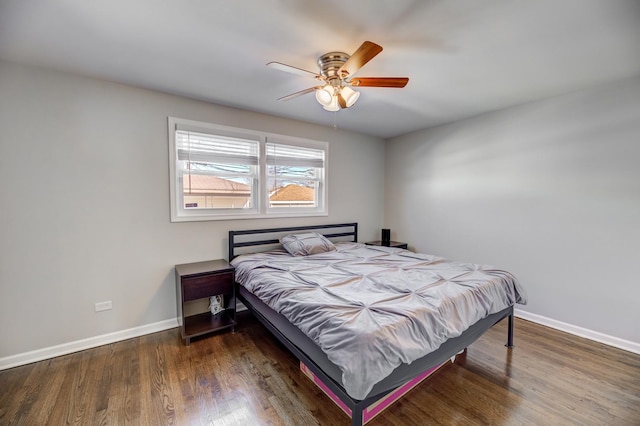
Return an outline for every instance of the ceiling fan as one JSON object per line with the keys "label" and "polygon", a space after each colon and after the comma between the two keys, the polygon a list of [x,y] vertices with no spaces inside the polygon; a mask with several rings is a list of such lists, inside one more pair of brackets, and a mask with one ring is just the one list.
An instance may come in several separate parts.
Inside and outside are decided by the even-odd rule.
{"label": "ceiling fan", "polygon": [[341,52],[329,52],[319,57],[317,61],[319,73],[306,70],[278,62],[268,62],[268,67],[291,73],[315,78],[322,84],[279,98],[278,100],[286,101],[308,93],[315,92],[317,101],[328,111],[337,111],[341,108],[348,108],[355,104],[360,94],[351,87],[375,87],[404,88],[410,79],[403,77],[352,77],[356,72],[384,49],[380,46],[367,40],[351,55]]}

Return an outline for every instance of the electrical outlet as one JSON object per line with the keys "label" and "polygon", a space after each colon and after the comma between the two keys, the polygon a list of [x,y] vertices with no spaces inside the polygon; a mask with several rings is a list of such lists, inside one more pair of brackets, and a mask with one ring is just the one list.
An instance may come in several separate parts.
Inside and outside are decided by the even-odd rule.
{"label": "electrical outlet", "polygon": [[103,302],[95,303],[95,311],[98,312],[112,309],[112,301],[107,301]]}

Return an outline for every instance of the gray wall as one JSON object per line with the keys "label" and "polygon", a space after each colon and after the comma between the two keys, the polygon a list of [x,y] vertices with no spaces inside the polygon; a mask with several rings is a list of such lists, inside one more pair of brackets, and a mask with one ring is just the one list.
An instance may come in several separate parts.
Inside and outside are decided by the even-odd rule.
{"label": "gray wall", "polygon": [[[0,62],[0,231],[0,358],[175,318],[176,310],[173,264],[225,257],[227,231],[233,229],[353,221],[360,222],[361,240],[376,238],[383,221],[384,140],[362,135],[201,102],[112,83],[52,71]],[[314,218],[170,223],[167,115],[329,142],[329,217]],[[113,300],[112,311],[94,313],[94,302]]]}
{"label": "gray wall", "polygon": [[640,342],[640,275],[638,271],[640,256],[640,77],[585,91],[504,110],[395,138],[387,142],[385,170],[385,224],[392,229],[392,237],[404,241],[417,250],[472,262],[494,264],[514,272],[528,290],[530,301],[524,311],[633,342]]}

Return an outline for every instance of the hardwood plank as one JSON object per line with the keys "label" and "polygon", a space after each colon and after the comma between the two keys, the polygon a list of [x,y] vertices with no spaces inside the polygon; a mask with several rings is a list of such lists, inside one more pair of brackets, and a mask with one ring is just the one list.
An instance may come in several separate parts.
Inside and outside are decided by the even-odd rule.
{"label": "hardwood plank", "polygon": [[[6,398],[1,408],[2,416],[0,419],[8,424],[29,424],[38,413],[35,412],[39,404],[39,399],[43,396],[42,388],[46,386],[45,383],[50,362],[50,360],[28,366],[18,367],[16,369],[21,370],[10,378],[17,382],[7,382],[6,388],[13,389],[12,393],[7,392],[5,395],[14,399]],[[5,388],[5,382],[0,374],[0,388]]]}
{"label": "hardwood plank", "polygon": [[62,386],[64,377],[57,373],[57,370],[65,367],[68,361],[58,358],[44,364],[48,366],[41,375],[37,373],[33,373],[37,380],[44,384],[41,391],[37,397],[38,410],[30,410],[29,413],[31,418],[26,422],[34,424],[45,424],[52,416],[51,414],[55,408],[57,396]]}
{"label": "hardwood plank", "polygon": [[[223,332],[192,340],[190,347],[183,345],[178,328],[0,372],[0,424],[188,425],[348,425],[351,421],[299,369],[298,360],[247,313],[243,313],[235,333]],[[370,425],[455,424],[597,424],[640,425],[640,356],[518,319],[515,325],[515,350],[505,349],[506,323],[498,324],[475,343],[452,364],[448,364],[390,408],[371,421]]]}

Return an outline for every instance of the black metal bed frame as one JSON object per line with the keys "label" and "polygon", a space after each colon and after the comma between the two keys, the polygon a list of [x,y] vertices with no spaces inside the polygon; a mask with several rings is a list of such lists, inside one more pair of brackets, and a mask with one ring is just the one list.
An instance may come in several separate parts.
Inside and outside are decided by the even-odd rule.
{"label": "black metal bed frame", "polygon": [[[346,393],[343,387],[322,370],[306,353],[297,346],[276,326],[250,303],[240,292],[236,292],[237,296],[255,317],[290,351],[316,375],[351,411],[352,426],[361,426],[363,419],[363,411],[372,404],[395,390],[393,389],[368,397],[363,400],[356,400]],[[269,239],[253,241],[236,242],[236,236],[249,235],[272,234],[290,232],[307,231],[314,230],[318,231],[342,228],[353,228],[348,232],[321,232],[326,238],[350,237],[352,241],[357,242],[358,223],[345,223],[341,224],[318,225],[233,231],[229,231],[229,261],[236,257],[236,248],[256,246],[273,245],[279,243],[279,239]],[[506,347],[513,348],[513,306],[500,313],[493,325],[508,317],[508,336]],[[447,359],[456,355],[458,350],[446,357]]]}
{"label": "black metal bed frame", "polygon": [[266,234],[276,234],[288,232],[305,231],[314,230],[319,231],[342,228],[350,228],[353,230],[346,232],[320,232],[327,238],[351,237],[353,242],[357,242],[358,232],[358,223],[344,223],[340,224],[315,225],[291,227],[271,228],[234,231],[229,231],[228,247],[229,261],[236,257],[235,248],[255,246],[279,244],[279,239],[270,239],[242,242],[235,242],[236,236]]}

